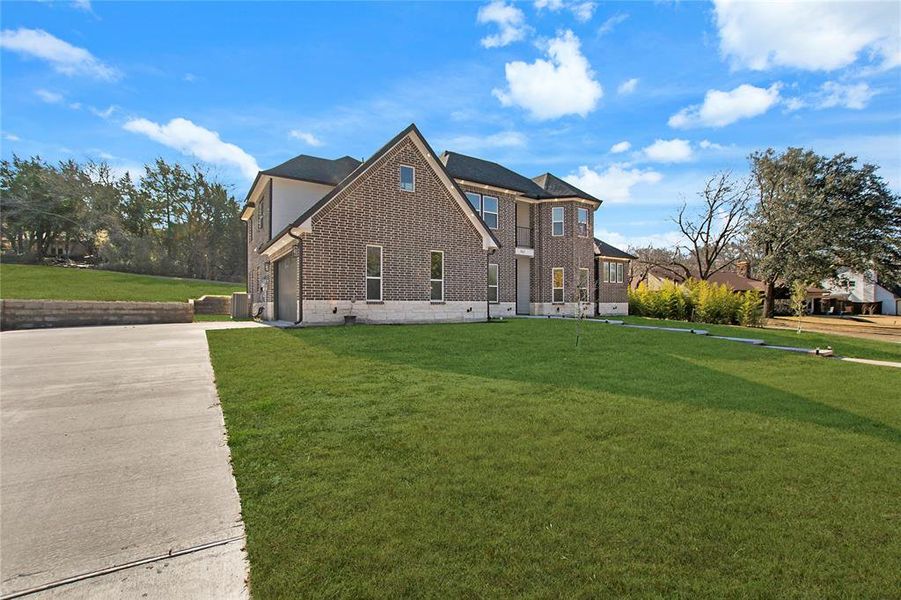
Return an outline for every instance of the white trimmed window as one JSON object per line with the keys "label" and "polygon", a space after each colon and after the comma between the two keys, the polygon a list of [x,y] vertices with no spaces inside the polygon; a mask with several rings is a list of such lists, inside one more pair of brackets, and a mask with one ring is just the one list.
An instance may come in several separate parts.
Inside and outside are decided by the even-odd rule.
{"label": "white trimmed window", "polygon": [[624,283],[624,265],[621,263],[616,263],[616,279],[617,283]]}
{"label": "white trimmed window", "polygon": [[564,236],[564,207],[552,207],[552,236]]}
{"label": "white trimmed window", "polygon": [[499,298],[499,273],[497,264],[488,264],[488,301],[491,303],[497,303]]}
{"label": "white trimmed window", "polygon": [[382,301],[382,247],[374,245],[366,245],[366,301]]}
{"label": "white trimmed window", "polygon": [[498,229],[499,217],[499,202],[497,197],[479,194],[474,192],[465,192],[467,199],[474,209],[482,218],[490,229]]}
{"label": "white trimmed window", "polygon": [[263,224],[265,204],[262,197],[258,203],[257,212],[257,221],[258,229],[263,229]]}
{"label": "white trimmed window", "polygon": [[606,261],[605,260],[602,264],[602,282],[606,283],[609,282],[609,265],[610,263]]}
{"label": "white trimmed window", "polygon": [[480,194],[472,192],[466,192],[466,196],[469,202],[477,213],[481,215],[482,209],[482,198]]}
{"label": "white trimmed window", "polygon": [[577,208],[578,231],[578,235],[582,237],[588,237],[589,234],[588,209],[579,207],[581,208]]}
{"label": "white trimmed window", "polygon": [[483,196],[482,199],[483,219],[490,229],[498,229],[498,210],[498,198],[491,196]]}
{"label": "white trimmed window", "polygon": [[411,192],[415,191],[415,168],[411,166],[403,165],[399,166],[400,184],[400,190]]}
{"label": "white trimmed window", "polygon": [[588,302],[589,300],[588,292],[589,276],[589,269],[585,268],[579,268],[578,290],[579,300],[581,302]]}
{"label": "white trimmed window", "polygon": [[444,251],[432,251],[430,261],[430,278],[431,296],[430,298],[432,302],[444,302]]}
{"label": "white trimmed window", "polygon": [[560,267],[552,268],[552,303],[564,303],[564,268]]}

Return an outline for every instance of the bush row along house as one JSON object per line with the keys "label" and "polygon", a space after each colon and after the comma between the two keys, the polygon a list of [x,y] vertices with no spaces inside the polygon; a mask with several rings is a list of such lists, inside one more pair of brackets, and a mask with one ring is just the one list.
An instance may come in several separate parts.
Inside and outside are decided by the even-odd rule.
{"label": "bush row along house", "polygon": [[361,322],[459,322],[520,315],[627,314],[629,262],[633,257],[593,237],[594,216],[602,201],[549,173],[530,179],[496,163],[452,152],[436,155],[413,123],[363,162],[347,156],[333,160],[301,155],[256,175],[241,214],[247,228],[249,305],[253,316],[298,324],[341,323],[349,316]]}

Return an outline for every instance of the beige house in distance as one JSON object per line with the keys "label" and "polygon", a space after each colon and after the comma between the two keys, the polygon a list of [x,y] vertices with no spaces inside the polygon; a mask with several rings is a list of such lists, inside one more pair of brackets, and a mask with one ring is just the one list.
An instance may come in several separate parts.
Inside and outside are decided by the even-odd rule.
{"label": "beige house in distance", "polygon": [[[301,155],[257,175],[241,215],[247,226],[248,290],[251,313],[263,319],[298,324],[344,323],[347,319],[373,323],[485,321],[489,318],[522,315],[591,315],[628,302],[611,288],[620,286],[617,268],[605,271],[598,265],[614,262],[621,265],[623,257],[598,260],[598,242],[593,237],[594,214],[602,201],[548,173],[531,180],[498,164],[449,151],[438,157],[413,123],[363,162],[347,156],[333,160]],[[609,290],[597,286],[604,272]]]}

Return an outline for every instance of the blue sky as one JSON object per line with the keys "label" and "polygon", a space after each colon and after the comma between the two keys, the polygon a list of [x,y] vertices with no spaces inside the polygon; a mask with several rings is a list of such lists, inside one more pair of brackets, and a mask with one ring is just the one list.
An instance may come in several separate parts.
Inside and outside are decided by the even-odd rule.
{"label": "blue sky", "polygon": [[823,153],[847,152],[879,165],[893,189],[901,192],[901,3],[656,3],[542,0],[532,3],[423,3],[3,2],[0,117],[2,156],[39,154],[46,159],[105,160],[118,169],[134,169],[158,156],[180,161],[204,160],[243,199],[256,168],[268,168],[300,153],[329,157],[370,155],[409,122],[416,122],[437,152],[449,149],[497,161],[530,177],[552,171],[606,200],[596,217],[596,231],[614,244],[671,243],[676,238],[670,218],[684,199],[691,204],[707,176],[722,168],[745,174],[748,154],[756,149],[804,145]]}

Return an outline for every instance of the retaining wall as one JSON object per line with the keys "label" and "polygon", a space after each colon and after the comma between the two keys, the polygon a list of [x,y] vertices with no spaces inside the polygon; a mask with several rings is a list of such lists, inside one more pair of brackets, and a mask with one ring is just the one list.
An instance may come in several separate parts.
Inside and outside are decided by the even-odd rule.
{"label": "retaining wall", "polygon": [[205,295],[198,299],[190,300],[193,305],[195,314],[214,315],[231,315],[231,296]]}
{"label": "retaining wall", "polygon": [[105,325],[149,324],[160,323],[189,323],[193,321],[193,308],[188,302],[121,302],[87,301],[13,300],[0,300],[0,329],[5,330]]}

